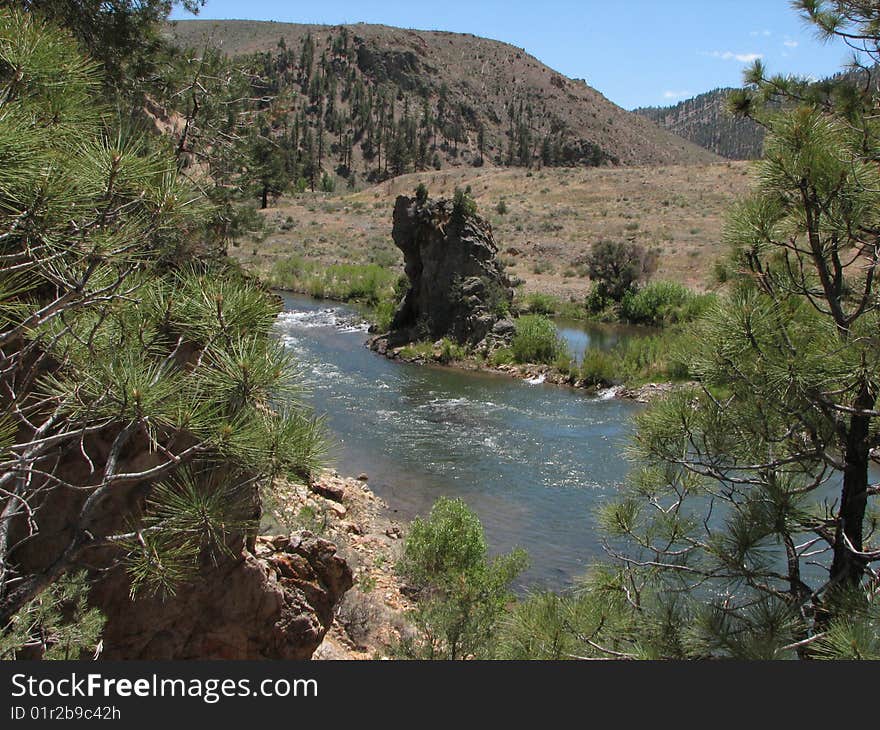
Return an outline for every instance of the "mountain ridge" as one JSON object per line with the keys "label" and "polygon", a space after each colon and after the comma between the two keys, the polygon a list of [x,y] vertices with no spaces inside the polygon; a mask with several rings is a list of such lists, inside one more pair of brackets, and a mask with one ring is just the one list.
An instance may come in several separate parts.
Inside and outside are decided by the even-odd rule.
{"label": "mountain ridge", "polygon": [[657,107],[640,107],[633,111],[675,134],[728,159],[741,160],[758,159],[762,153],[765,134],[763,128],[751,120],[732,116],[726,109],[727,98],[733,88],[716,88],[669,106]]}
{"label": "mountain ridge", "polygon": [[[410,30],[370,24],[314,25],[259,21],[178,20],[167,27],[171,39],[181,48],[217,47],[230,57],[260,53],[274,70],[278,56],[285,52],[288,65],[279,77],[281,89],[300,86],[302,96],[310,94],[309,105],[303,104],[309,128],[323,130],[327,106],[345,118],[331,121],[340,149],[333,152],[350,166],[376,178],[374,126],[379,125],[378,139],[382,142],[381,118],[389,112],[374,110],[356,119],[351,107],[352,87],[360,83],[369,95],[389,94],[392,125],[402,122],[402,106],[413,118],[411,159],[399,172],[464,165],[535,166],[707,164],[720,161],[716,155],[612,103],[584,81],[569,79],[514,45],[473,35],[441,31]],[[325,83],[340,86],[316,95],[303,74],[306,44],[312,44],[316,75]],[[420,157],[417,149],[423,128],[428,136],[429,158]],[[384,135],[390,144],[396,132]]]}

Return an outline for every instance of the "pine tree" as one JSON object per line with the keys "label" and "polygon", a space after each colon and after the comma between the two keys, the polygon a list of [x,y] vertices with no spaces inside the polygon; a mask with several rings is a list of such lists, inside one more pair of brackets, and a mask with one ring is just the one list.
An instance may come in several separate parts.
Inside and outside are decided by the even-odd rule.
{"label": "pine tree", "polygon": [[[287,356],[268,336],[278,308],[265,293],[227,267],[222,258],[195,258],[192,252],[209,233],[212,205],[179,173],[177,160],[160,141],[120,131],[118,122],[101,103],[103,81],[98,67],[84,58],[66,33],[46,27],[29,14],[0,12],[0,243],[0,495],[0,633],[22,637],[21,626],[32,626],[36,603],[64,579],[94,565],[95,556],[108,555],[127,570],[133,593],[172,594],[254,530],[256,488],[269,488],[274,474],[308,475],[321,451],[321,431],[309,411],[299,406]],[[46,528],[46,516],[62,509],[66,533]],[[28,558],[34,548],[57,550],[48,563],[36,564]],[[279,411],[272,409],[270,402],[292,404]],[[46,625],[58,622],[47,611]]]}
{"label": "pine tree", "polygon": [[[728,298],[722,299],[695,331],[687,365],[700,384],[669,394],[639,416],[633,452],[641,467],[620,499],[606,507],[601,518],[619,569],[594,584],[591,601],[614,595],[616,617],[626,617],[617,637],[600,626],[587,633],[586,651],[600,655],[620,651],[632,656],[781,658],[786,657],[878,657],[877,561],[875,498],[880,492],[869,475],[880,445],[877,404],[880,385],[880,303],[874,282],[880,257],[880,171],[876,165],[880,128],[873,116],[876,80],[867,69],[862,79],[842,78],[835,88],[816,90],[806,81],[767,76],[760,62],[747,73],[747,88],[733,100],[739,111],[761,118],[770,131],[752,194],[733,209],[725,233],[740,274]],[[803,1],[799,7],[825,34],[843,36],[867,56],[866,69],[880,58],[877,4]]]}
{"label": "pine tree", "polygon": [[156,61],[162,46],[160,31],[173,6],[179,6],[196,15],[206,0],[16,0],[7,4],[34,15],[55,26],[68,29],[88,54],[103,66],[102,78],[107,88],[114,93],[124,89],[128,96],[135,95],[140,84],[154,71]]}

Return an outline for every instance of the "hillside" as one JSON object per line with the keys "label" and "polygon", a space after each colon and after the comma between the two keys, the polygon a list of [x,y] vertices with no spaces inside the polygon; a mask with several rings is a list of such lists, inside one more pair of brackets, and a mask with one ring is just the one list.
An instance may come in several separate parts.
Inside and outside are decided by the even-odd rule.
{"label": "hillside", "polygon": [[404,173],[455,166],[563,166],[705,164],[719,161],[717,156],[613,104],[582,80],[567,79],[517,47],[471,35],[409,30],[373,25],[321,26],[249,21],[189,20],[169,25],[168,32],[179,47],[199,49],[211,44],[230,56],[250,55],[251,62],[268,80],[269,94],[284,99],[286,115],[273,114],[275,138],[289,140],[304,176],[314,187],[328,169],[347,179],[352,187],[363,178],[373,182]]}
{"label": "hillside", "polygon": [[277,206],[264,212],[266,230],[259,240],[244,240],[229,252],[250,270],[267,273],[277,261],[293,256],[325,263],[376,263],[384,267],[402,267],[402,257],[391,241],[391,216],[396,196],[411,193],[423,182],[433,197],[450,197],[455,188],[471,188],[481,214],[490,220],[501,256],[510,274],[525,281],[525,291],[582,299],[591,288],[583,260],[593,244],[601,240],[634,241],[657,251],[659,267],[655,278],[682,282],[698,290],[712,287],[712,266],[727,252],[721,240],[723,224],[731,203],[748,192],[752,180],[747,163],[729,162],[714,165],[641,168],[551,169],[536,172],[519,169],[459,169],[406,175],[356,193],[303,195],[281,199]]}
{"label": "hillside", "polygon": [[728,113],[725,106],[727,97],[731,89],[716,89],[668,107],[650,107],[635,109],[634,113],[639,114],[677,135],[726,158],[739,160],[760,158],[763,148],[764,130],[750,119],[736,118]]}

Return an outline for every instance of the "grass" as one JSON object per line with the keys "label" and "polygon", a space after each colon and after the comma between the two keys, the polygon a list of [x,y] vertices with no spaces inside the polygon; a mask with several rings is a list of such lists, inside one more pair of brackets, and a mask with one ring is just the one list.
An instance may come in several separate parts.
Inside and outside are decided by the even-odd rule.
{"label": "grass", "polygon": [[[600,168],[580,170],[574,175],[563,169],[546,169],[541,173],[515,169],[465,168],[410,174],[361,191],[339,190],[335,193],[282,197],[275,208],[259,212],[266,220],[266,233],[259,242],[245,240],[230,252],[248,268],[266,275],[278,261],[294,255],[326,265],[375,263],[401,272],[403,257],[391,242],[391,215],[397,194],[412,195],[420,181],[427,185],[433,197],[451,197],[455,188],[471,186],[481,212],[495,216],[498,202],[504,198],[509,209],[492,228],[500,251],[518,250],[508,273],[525,281],[524,292],[550,294],[563,301],[585,299],[591,281],[581,274],[582,261],[597,239],[625,240],[636,234],[641,242],[664,247],[656,279],[679,282],[693,290],[704,290],[714,285],[713,266],[727,252],[722,242],[723,216],[733,201],[748,191],[750,180],[744,163],[702,166],[664,166],[653,168]],[[635,231],[626,230],[637,219],[640,227]],[[536,186],[538,175],[544,174],[543,182]]]}
{"label": "grass", "polygon": [[468,359],[471,354],[467,347],[448,338],[442,338],[439,348],[429,341],[423,341],[412,343],[401,348],[400,355],[404,360],[434,360],[443,364],[447,364]]}
{"label": "grass", "polygon": [[567,347],[552,321],[544,315],[531,314],[522,316],[516,320],[516,330],[510,347],[514,362],[521,364],[533,363],[548,364],[554,364],[559,360],[567,356]]}
{"label": "grass", "polygon": [[675,282],[659,281],[647,284],[637,291],[625,294],[620,307],[620,318],[629,323],[650,326],[663,326],[692,321],[700,317],[708,308],[715,299],[715,294],[698,294]]}
{"label": "grass", "polygon": [[679,330],[668,330],[655,335],[644,337],[628,338],[610,350],[591,348],[587,350],[575,375],[590,385],[600,387],[624,384],[631,386],[660,381],[682,381],[690,378],[686,363],[687,335]]}
{"label": "grass", "polygon": [[400,351],[401,358],[408,360],[428,360],[433,359],[434,353],[434,344],[429,341],[419,341],[403,346]]}
{"label": "grass", "polygon": [[398,274],[394,271],[376,264],[336,264],[325,266],[319,262],[298,257],[291,257],[276,262],[269,273],[267,283],[272,287],[305,293],[317,298],[348,302],[359,302],[372,306],[393,298]]}
{"label": "grass", "polygon": [[591,295],[583,299],[565,298],[546,293],[536,292],[524,295],[517,303],[519,311],[530,314],[537,314],[571,320],[577,320],[626,323],[651,327],[660,327],[690,322],[700,317],[715,299],[716,295],[695,292],[676,282],[659,281],[648,283],[639,289],[627,294],[620,303],[603,300],[597,303],[593,297],[595,290],[591,291]]}
{"label": "grass", "polygon": [[548,294],[540,293],[535,292],[526,296],[523,302],[522,307],[526,312],[534,314],[551,315],[557,314],[559,308],[560,302],[559,298]]}

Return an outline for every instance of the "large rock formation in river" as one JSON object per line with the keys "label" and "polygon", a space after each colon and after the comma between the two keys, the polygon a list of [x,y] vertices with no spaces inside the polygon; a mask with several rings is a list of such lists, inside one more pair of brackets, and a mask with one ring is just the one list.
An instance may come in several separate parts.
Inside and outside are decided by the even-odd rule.
{"label": "large rock formation in river", "polygon": [[395,245],[403,252],[409,288],[394,317],[391,334],[376,343],[377,348],[398,346],[408,342],[448,337],[460,343],[478,344],[493,336],[501,337],[513,330],[511,323],[505,319],[513,298],[513,289],[497,257],[498,250],[489,223],[468,209],[466,203],[455,204],[445,199],[434,201],[427,198],[399,196],[395,204],[392,235]]}

